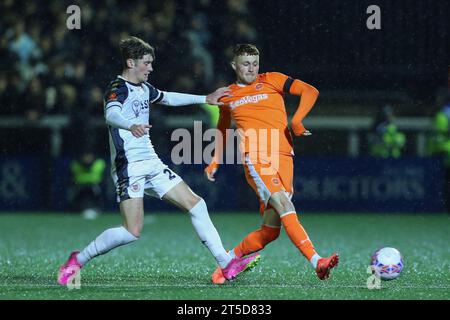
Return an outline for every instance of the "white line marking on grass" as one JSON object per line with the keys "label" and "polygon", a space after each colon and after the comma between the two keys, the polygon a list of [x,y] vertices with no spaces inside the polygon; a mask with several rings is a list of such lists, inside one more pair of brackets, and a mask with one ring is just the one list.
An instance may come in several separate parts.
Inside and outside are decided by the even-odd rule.
{"label": "white line marking on grass", "polygon": [[[223,285],[219,286],[211,284],[81,284],[81,288],[173,288],[213,288],[220,287],[237,288],[237,286]],[[309,285],[265,285],[263,284],[259,285],[243,284],[238,286],[240,288],[277,288],[296,289],[294,288],[303,289],[325,289],[348,288],[360,288],[367,289],[366,285],[325,285],[321,286]],[[12,288],[17,287],[23,288],[32,287],[63,287],[59,285],[47,284],[0,284],[0,287],[8,287]],[[396,286],[392,289],[450,289],[450,286],[412,286],[405,285],[401,286]]]}

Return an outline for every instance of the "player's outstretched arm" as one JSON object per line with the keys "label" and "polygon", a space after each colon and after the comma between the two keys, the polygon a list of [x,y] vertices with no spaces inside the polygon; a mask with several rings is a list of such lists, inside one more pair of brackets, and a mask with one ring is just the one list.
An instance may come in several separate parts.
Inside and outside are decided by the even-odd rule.
{"label": "player's outstretched arm", "polygon": [[223,87],[218,89],[212,93],[206,96],[202,95],[197,95],[189,94],[174,92],[167,92],[163,91],[163,96],[162,100],[157,103],[170,106],[180,106],[206,103],[211,104],[222,105],[223,103],[218,101],[220,98],[228,95],[228,88]]}
{"label": "player's outstretched arm", "polygon": [[301,96],[300,102],[296,112],[293,117],[291,123],[291,127],[293,131],[296,136],[308,136],[312,134],[306,129],[302,123],[303,120],[310,111],[314,105],[320,92],[316,88],[306,83],[297,79],[293,81],[290,89],[290,93],[292,94]]}

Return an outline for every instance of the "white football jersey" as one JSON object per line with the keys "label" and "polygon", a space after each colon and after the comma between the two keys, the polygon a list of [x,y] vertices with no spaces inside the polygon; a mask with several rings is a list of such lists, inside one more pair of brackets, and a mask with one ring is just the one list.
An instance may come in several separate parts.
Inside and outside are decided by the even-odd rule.
{"label": "white football jersey", "polygon": [[[136,84],[129,82],[119,75],[115,80],[110,83],[106,92],[104,99],[104,110],[114,106],[119,106],[123,117],[129,120],[134,124],[148,124],[151,104],[156,103],[162,100],[164,96],[163,92],[157,89],[147,82]],[[108,126],[112,169],[113,173],[117,172],[118,176],[121,176],[127,168],[128,163],[158,158],[150,139],[150,134],[137,138],[132,135],[131,131]]]}

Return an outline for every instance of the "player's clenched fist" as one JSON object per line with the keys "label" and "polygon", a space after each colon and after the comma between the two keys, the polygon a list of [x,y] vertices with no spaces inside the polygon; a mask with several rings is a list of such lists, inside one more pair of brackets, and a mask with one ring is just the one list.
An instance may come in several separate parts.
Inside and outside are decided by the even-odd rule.
{"label": "player's clenched fist", "polygon": [[147,124],[133,124],[130,128],[130,130],[133,135],[133,136],[138,138],[143,136],[147,134],[149,129],[151,128],[151,125]]}
{"label": "player's clenched fist", "polygon": [[307,136],[311,135],[311,132],[305,128],[301,122],[295,122],[297,123],[292,122],[291,125],[291,127],[293,131],[296,136]]}

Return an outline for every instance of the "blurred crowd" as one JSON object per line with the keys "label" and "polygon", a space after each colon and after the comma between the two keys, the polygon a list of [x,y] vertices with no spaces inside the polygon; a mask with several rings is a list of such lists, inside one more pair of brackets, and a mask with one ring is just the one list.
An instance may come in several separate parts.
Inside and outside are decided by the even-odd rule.
{"label": "blurred crowd", "polygon": [[[70,117],[72,126],[68,130],[77,130],[91,118],[101,119],[103,114],[102,99],[106,86],[121,70],[118,42],[129,35],[140,37],[156,48],[156,60],[149,81],[162,90],[204,94],[234,80],[234,76],[229,64],[231,47],[237,43],[256,43],[261,53],[261,71],[281,71],[313,84],[322,90],[347,89],[347,95],[328,95],[328,109],[326,104],[327,94],[321,94],[321,108],[315,109],[315,113],[342,115],[354,110],[356,114],[368,114],[370,108],[360,108],[368,101],[379,110],[370,114],[375,117],[386,103],[403,103],[403,115],[434,116],[432,108],[414,106],[421,101],[428,106],[434,103],[435,90],[444,84],[448,73],[445,46],[449,34],[446,25],[445,4],[424,0],[420,5],[404,10],[403,2],[380,1],[385,12],[383,26],[396,32],[368,32],[364,24],[366,16],[364,4],[349,1],[307,4],[292,0],[276,5],[271,1],[245,0],[177,0],[128,2],[116,0],[94,1],[45,1],[45,5],[39,2],[3,0],[0,5],[0,116],[18,116],[35,123],[44,115],[65,115]],[[81,29],[68,29],[66,23],[71,14],[67,9],[73,3],[81,8]],[[21,145],[22,150],[41,153],[42,141],[48,139],[35,134],[36,141]],[[417,12],[421,16],[419,28],[404,22]],[[176,109],[179,114],[199,112],[200,107]],[[288,114],[298,105],[288,100]],[[10,151],[18,149],[5,143],[0,148]],[[30,134],[21,129],[16,129],[22,134],[30,139]],[[355,108],[347,101],[345,97],[352,97]],[[78,153],[68,138],[69,149]],[[363,94],[371,90],[376,91],[368,96]],[[155,108],[153,113],[165,112]],[[92,141],[86,138],[78,138],[82,141]],[[395,113],[400,105],[394,105]],[[104,139],[99,145],[106,146]]]}
{"label": "blurred crowd", "polygon": [[[448,67],[448,4],[444,1],[422,0],[412,7],[405,1],[379,0],[383,15],[382,30],[369,32],[365,26],[367,2],[343,1],[311,1],[285,0],[280,2],[253,0],[223,0],[105,1],[71,0],[23,1],[1,0],[0,5],[0,121],[9,116],[27,119],[33,126],[0,127],[0,135],[15,137],[1,140],[0,149],[3,154],[38,154],[50,157],[50,144],[58,145],[58,135],[37,124],[44,115],[65,115],[70,119],[70,125],[64,128],[62,154],[72,156],[71,168],[75,187],[72,193],[72,202],[81,206],[75,210],[96,211],[91,204],[98,202],[98,186],[103,178],[105,163],[100,160],[107,154],[108,142],[104,126],[89,126],[89,119],[103,120],[103,94],[109,82],[121,72],[119,41],[132,35],[147,41],[155,48],[156,58],[149,81],[161,90],[205,94],[233,81],[234,75],[230,67],[231,47],[237,43],[255,43],[261,51],[261,72],[280,71],[315,85],[323,92],[327,90],[347,90],[345,94],[328,95],[328,109],[323,105],[313,111],[328,115],[369,114],[368,102],[375,107],[373,127],[367,140],[367,155],[385,158],[399,158],[411,144],[407,136],[395,126],[394,115],[427,116],[435,116],[426,154],[442,157],[445,164],[445,197],[450,212],[450,113],[449,105],[450,71]],[[322,154],[344,152],[347,148],[336,143],[338,135],[317,133],[311,142],[302,140],[300,153]],[[159,126],[152,126],[152,140],[160,154],[170,154],[166,124],[158,120]],[[81,8],[81,29],[68,29],[66,22],[72,13],[66,9],[74,4]],[[179,114],[200,112],[201,107],[175,109]],[[434,102],[437,89],[444,86],[443,101]],[[170,111],[154,108],[151,119],[170,119],[154,116]],[[403,104],[404,115],[397,114],[399,105],[386,106],[397,101]],[[297,101],[287,104],[290,115],[297,106]],[[321,94],[320,104],[326,99],[327,94]],[[82,196],[89,200],[84,203],[77,198]],[[51,161],[46,166],[51,174]],[[209,118],[208,111],[201,110]],[[162,129],[166,134],[157,134]]]}
{"label": "blurred crowd", "polygon": [[25,116],[30,120],[35,120],[45,114],[60,114],[87,113],[91,115],[102,115],[102,96],[106,86],[120,71],[118,44],[119,40],[130,35],[141,37],[156,48],[155,72],[149,80],[164,90],[201,93],[211,90],[227,81],[227,68],[222,68],[230,58],[227,49],[233,44],[219,39],[232,39],[238,42],[257,42],[257,33],[253,25],[247,2],[242,0],[213,1],[207,0],[181,2],[173,0],[132,2],[109,0],[100,2],[84,1],[75,2],[81,9],[81,30],[69,30],[66,26],[66,21],[70,14],[65,11],[72,2],[51,0],[43,6],[38,2],[4,0],[0,4],[1,17],[0,24],[0,79],[1,115]]}

